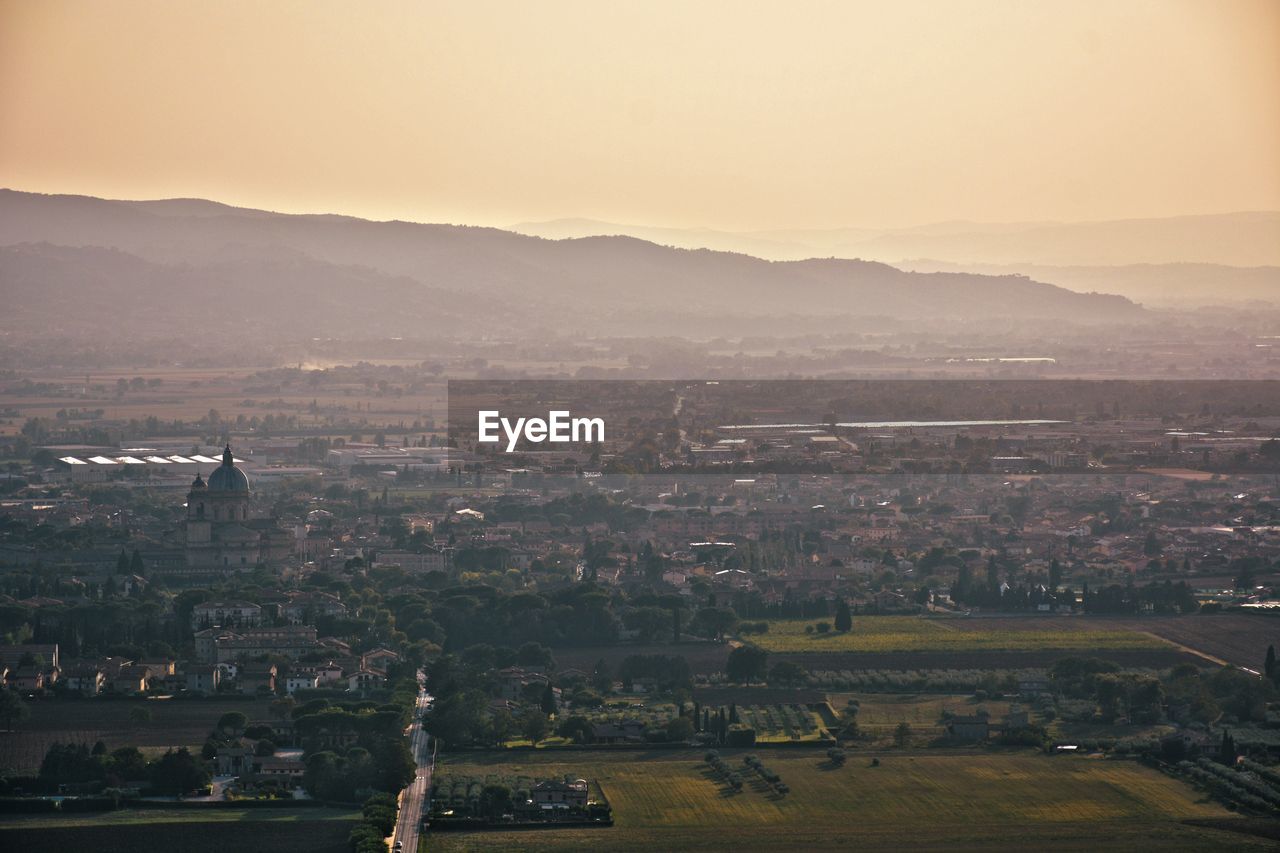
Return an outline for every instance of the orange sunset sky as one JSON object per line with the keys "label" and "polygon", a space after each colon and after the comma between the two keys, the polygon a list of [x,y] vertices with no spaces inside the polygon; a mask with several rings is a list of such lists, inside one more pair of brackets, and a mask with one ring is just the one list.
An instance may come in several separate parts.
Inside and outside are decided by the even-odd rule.
{"label": "orange sunset sky", "polygon": [[661,225],[748,229],[908,225],[954,219],[989,221],[1078,220],[1280,209],[1280,2],[1270,0],[907,0],[903,2],[264,2],[1,1],[0,6],[0,187],[133,198],[196,196],[274,210],[503,225],[522,220],[577,216]]}

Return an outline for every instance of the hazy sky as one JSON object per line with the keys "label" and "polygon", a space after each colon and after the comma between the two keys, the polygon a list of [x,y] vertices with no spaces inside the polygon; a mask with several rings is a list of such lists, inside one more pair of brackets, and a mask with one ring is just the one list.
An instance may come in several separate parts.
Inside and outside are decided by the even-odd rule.
{"label": "hazy sky", "polygon": [[285,211],[335,211],[370,217],[493,224],[576,216],[649,224],[743,229],[910,225],[946,220],[1083,220],[1280,208],[1280,0],[879,0],[875,2],[473,2],[245,2],[0,0],[0,185],[29,190],[137,198],[196,196]]}

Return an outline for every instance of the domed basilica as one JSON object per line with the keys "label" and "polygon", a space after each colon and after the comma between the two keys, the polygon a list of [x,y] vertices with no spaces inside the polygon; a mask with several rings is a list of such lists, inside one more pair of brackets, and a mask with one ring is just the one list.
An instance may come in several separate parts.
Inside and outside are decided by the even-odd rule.
{"label": "domed basilica", "polygon": [[187,496],[186,540],[185,545],[187,574],[227,574],[252,570],[257,566],[287,558],[291,551],[291,537],[271,518],[252,518],[250,514],[252,493],[248,476],[235,464],[231,448],[227,444],[222,457],[222,464],[210,474],[207,482],[198,474]]}

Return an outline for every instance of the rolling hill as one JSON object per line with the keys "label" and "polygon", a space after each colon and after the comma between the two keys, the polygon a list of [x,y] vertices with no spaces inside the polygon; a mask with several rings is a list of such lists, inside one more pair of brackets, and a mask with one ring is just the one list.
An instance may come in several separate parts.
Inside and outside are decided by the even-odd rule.
{"label": "rolling hill", "polygon": [[679,249],[625,236],[549,240],[490,228],[374,221],[331,215],[290,215],[243,209],[195,199],[136,202],[0,190],[0,276],[11,309],[8,322],[21,324],[51,319],[68,328],[115,312],[132,332],[203,316],[206,326],[258,324],[278,335],[399,335],[475,329],[512,330],[535,323],[554,328],[611,328],[643,333],[664,331],[664,317],[881,316],[979,321],[994,317],[1102,323],[1142,319],[1143,308],[1120,296],[1078,293],[1016,275],[987,276],[961,272],[913,273],[871,261],[823,259],[778,262],[730,252]]}

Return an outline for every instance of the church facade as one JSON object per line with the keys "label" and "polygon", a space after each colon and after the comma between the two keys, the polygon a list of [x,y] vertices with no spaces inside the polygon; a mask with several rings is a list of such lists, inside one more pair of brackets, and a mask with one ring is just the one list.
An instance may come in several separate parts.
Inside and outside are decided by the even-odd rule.
{"label": "church facade", "polygon": [[248,477],[235,463],[229,444],[224,451],[221,465],[212,472],[206,481],[198,474],[187,496],[187,515],[185,525],[186,575],[223,575],[250,571],[259,565],[267,565],[287,558],[292,550],[292,537],[271,518],[256,518],[251,515],[252,492]]}

